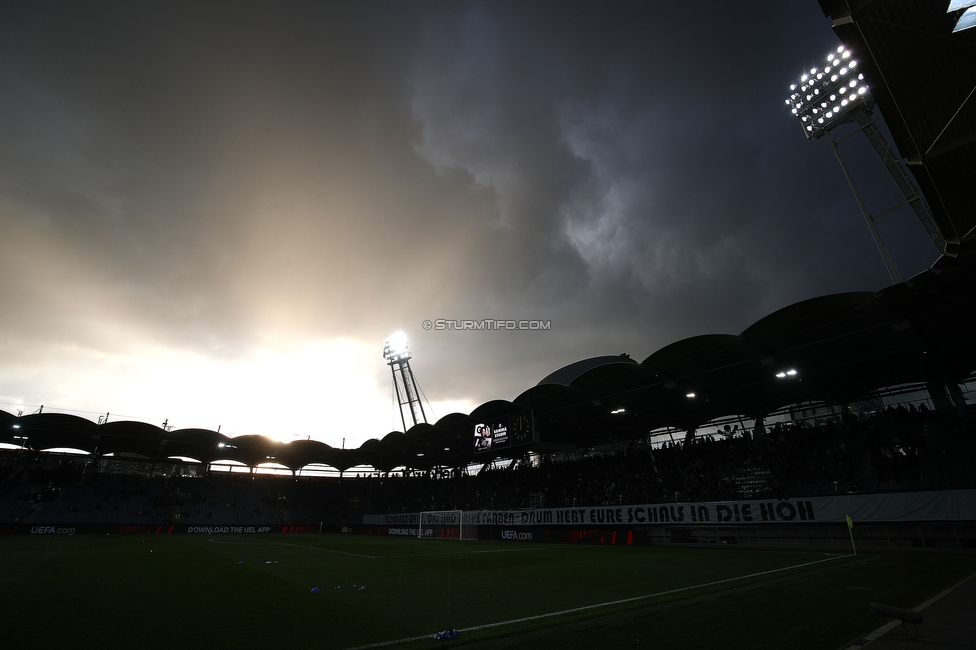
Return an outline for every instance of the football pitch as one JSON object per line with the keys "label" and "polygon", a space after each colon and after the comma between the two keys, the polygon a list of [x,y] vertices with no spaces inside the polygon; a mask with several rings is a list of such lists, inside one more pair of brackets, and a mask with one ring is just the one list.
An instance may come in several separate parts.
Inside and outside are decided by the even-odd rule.
{"label": "football pitch", "polygon": [[[821,552],[533,544],[411,539],[346,535],[101,535],[53,536],[0,537],[0,607],[5,619],[3,638],[7,647],[71,645],[77,647],[220,647],[251,648],[292,645],[326,648],[529,647],[591,648],[623,646],[683,648],[838,648],[885,623],[867,608],[871,601],[909,609],[976,571],[976,556],[916,553],[840,555]],[[454,628],[460,634],[453,640],[433,640],[435,632]]]}

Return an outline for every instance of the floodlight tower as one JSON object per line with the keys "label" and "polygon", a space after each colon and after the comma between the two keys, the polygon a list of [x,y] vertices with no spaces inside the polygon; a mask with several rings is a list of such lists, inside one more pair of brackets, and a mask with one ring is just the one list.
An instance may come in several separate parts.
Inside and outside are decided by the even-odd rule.
{"label": "floodlight tower", "polygon": [[[790,86],[791,94],[786,103],[800,121],[805,136],[812,141],[826,135],[847,180],[881,254],[893,282],[897,283],[903,281],[875,225],[878,218],[906,204],[910,206],[940,253],[944,253],[946,243],[925,200],[897,158],[872,117],[875,102],[850,50],[840,45],[835,51],[827,55],[826,65],[822,68],[814,68]],[[854,122],[864,134],[905,198],[905,202],[875,215],[870,214],[839,152],[838,143],[830,135],[830,131],[839,125]]]}
{"label": "floodlight tower", "polygon": [[427,422],[416,381],[409,364],[411,358],[406,335],[402,332],[397,332],[389,337],[384,346],[383,355],[392,371],[395,395],[400,412],[404,433],[407,429],[406,420],[404,416],[404,406],[408,407],[408,411],[413,425]]}

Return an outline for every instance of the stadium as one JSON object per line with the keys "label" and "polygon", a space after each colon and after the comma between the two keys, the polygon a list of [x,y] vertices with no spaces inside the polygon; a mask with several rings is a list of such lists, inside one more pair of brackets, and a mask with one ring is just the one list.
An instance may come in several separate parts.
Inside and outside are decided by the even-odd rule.
{"label": "stadium", "polygon": [[[511,400],[489,400],[470,412],[417,421],[348,450],[308,439],[285,443],[266,437],[85,418],[56,412],[0,413],[0,598],[18,641],[79,642],[84,647],[119,647],[133,643],[256,647],[274,643],[316,643],[325,647],[608,647],[620,645],[690,647],[893,648],[903,641],[964,644],[966,620],[919,606],[956,585],[944,602],[969,594],[960,611],[976,602],[970,578],[976,570],[976,345],[972,332],[976,278],[976,98],[976,29],[952,31],[973,3],[819,0],[843,47],[858,54],[860,71],[892,138],[906,181],[924,196],[929,231],[942,254],[928,270],[878,291],[824,295],[771,312],[739,333],[712,333],[674,341],[639,361],[622,354],[581,359],[554,370]],[[400,404],[414,413],[406,345],[385,355],[406,396]],[[871,604],[888,607],[880,618]]]}

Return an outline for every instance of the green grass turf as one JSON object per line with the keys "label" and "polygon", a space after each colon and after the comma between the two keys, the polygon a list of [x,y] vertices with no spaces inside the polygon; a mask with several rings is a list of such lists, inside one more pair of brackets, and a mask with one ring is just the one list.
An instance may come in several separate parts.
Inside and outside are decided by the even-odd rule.
{"label": "green grass turf", "polygon": [[[0,537],[0,609],[6,621],[3,637],[6,646],[69,644],[76,647],[223,647],[252,648],[294,643],[340,649],[430,635],[439,630],[456,627],[462,634],[456,641],[421,640],[392,646],[400,648],[474,644],[483,647],[605,647],[651,639],[670,648],[835,648],[885,623],[867,610],[870,601],[910,608],[976,570],[976,555],[872,554],[845,557],[809,552],[523,544],[404,539],[343,535],[261,536],[79,536]],[[554,616],[550,614],[578,608],[588,609]],[[528,617],[542,617],[526,621],[493,625]],[[638,599],[602,607],[593,605]]]}

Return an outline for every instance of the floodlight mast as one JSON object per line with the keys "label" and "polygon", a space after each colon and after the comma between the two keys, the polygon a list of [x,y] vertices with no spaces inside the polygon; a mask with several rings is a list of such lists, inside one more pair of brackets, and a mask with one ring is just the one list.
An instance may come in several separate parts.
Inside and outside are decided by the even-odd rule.
{"label": "floodlight mast", "polygon": [[[790,86],[791,94],[786,103],[799,120],[805,136],[811,140],[826,136],[849,184],[893,282],[899,284],[902,280],[875,224],[878,218],[906,204],[911,207],[940,254],[945,252],[946,243],[925,200],[897,158],[871,116],[875,102],[852,53],[842,45],[829,54],[824,68],[814,68]],[[838,144],[830,135],[830,130],[852,121],[864,134],[903,195],[906,201],[877,215],[870,214],[840,154]]]}
{"label": "floodlight mast", "polygon": [[411,357],[406,337],[403,333],[399,332],[390,337],[384,345],[383,356],[391,368],[395,397],[399,409],[404,432],[408,431],[404,414],[404,406],[408,407],[412,426],[427,422],[416,381],[409,364]]}

